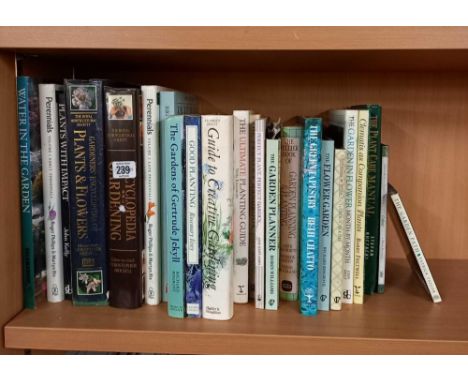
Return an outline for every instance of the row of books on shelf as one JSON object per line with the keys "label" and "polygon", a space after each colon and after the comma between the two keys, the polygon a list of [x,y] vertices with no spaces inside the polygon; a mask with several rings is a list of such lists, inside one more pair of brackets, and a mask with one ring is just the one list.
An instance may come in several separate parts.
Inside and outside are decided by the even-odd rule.
{"label": "row of books on shelf", "polygon": [[198,102],[195,96],[157,86],[123,87],[102,80],[65,80],[64,84],[38,84],[31,77],[19,76],[17,84],[21,187],[23,282],[25,306],[33,309],[44,294],[49,302],[59,302],[69,297],[77,305],[109,305],[120,308],[137,308],[143,304],[156,305],[166,300],[169,316],[229,319],[234,315],[234,303],[246,303],[253,297],[256,308],[277,310],[281,300],[299,301],[299,311],[305,315],[315,315],[318,310],[340,310],[343,303],[363,303],[365,294],[384,291],[388,147],[381,144],[381,106],[367,105],[326,112],[322,118],[299,118],[275,122],[247,110],[235,110],[232,115],[198,115]]}

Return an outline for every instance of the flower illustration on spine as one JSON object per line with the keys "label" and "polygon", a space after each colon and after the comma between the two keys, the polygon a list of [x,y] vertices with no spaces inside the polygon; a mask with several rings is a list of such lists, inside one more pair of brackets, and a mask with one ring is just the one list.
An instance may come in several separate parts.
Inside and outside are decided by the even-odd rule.
{"label": "flower illustration on spine", "polygon": [[82,295],[91,294],[98,294],[102,293],[102,273],[99,271],[95,272],[79,272],[78,280],[78,284],[79,288],[78,294]]}
{"label": "flower illustration on spine", "polygon": [[146,217],[146,221],[149,221],[150,218],[155,215],[155,210],[154,212],[155,204],[155,203],[150,201],[149,203],[148,201],[148,206],[147,211],[145,217]]}
{"label": "flower illustration on spine", "polygon": [[54,206],[49,206],[48,209],[49,211],[48,216],[49,220],[53,221],[53,219],[54,221],[57,215],[56,210],[52,207]]}
{"label": "flower illustration on spine", "polygon": [[95,87],[76,87],[72,92],[71,101],[72,105],[75,109],[84,110],[95,109]]}

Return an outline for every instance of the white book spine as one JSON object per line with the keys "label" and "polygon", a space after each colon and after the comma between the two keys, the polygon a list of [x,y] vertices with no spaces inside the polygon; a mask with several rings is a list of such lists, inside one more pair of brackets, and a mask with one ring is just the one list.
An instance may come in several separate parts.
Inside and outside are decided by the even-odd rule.
{"label": "white book spine", "polygon": [[233,314],[233,241],[232,236],[233,196],[233,116],[205,115],[202,119],[202,174],[203,211],[202,215],[203,229],[203,318],[222,320],[230,319]]}
{"label": "white book spine", "polygon": [[64,300],[63,250],[62,241],[61,197],[60,178],[59,139],[58,110],[57,105],[56,92],[61,86],[52,84],[39,84],[39,91],[40,119],[42,162],[45,233],[46,264],[47,284],[47,298],[49,302],[59,302]]}
{"label": "white book spine", "polygon": [[438,303],[442,301],[441,297],[433,278],[430,270],[411,223],[398,193],[393,193],[391,196],[393,203],[396,209],[403,227],[405,231],[416,259],[429,292],[434,303]]}
{"label": "white book spine", "polygon": [[381,175],[381,195],[380,218],[379,247],[378,277],[378,292],[383,294],[385,283],[385,276],[386,254],[387,219],[387,210],[388,188],[388,146],[382,146],[382,160],[381,164],[382,168]]}
{"label": "white book spine", "polygon": [[234,111],[234,182],[234,214],[233,218],[234,224],[234,303],[248,303],[249,245],[249,135],[250,115],[250,111]]}
{"label": "white book spine", "polygon": [[156,305],[160,303],[161,299],[161,262],[160,239],[160,226],[159,224],[161,216],[159,190],[160,167],[159,152],[159,109],[157,100],[158,86],[142,86],[143,120],[143,148],[144,186],[145,228],[144,232],[145,240],[145,296],[147,305]]}
{"label": "white book spine", "polygon": [[266,120],[267,119],[263,118],[255,121],[255,307],[263,310],[265,306],[265,270],[264,266],[265,260],[265,142]]}

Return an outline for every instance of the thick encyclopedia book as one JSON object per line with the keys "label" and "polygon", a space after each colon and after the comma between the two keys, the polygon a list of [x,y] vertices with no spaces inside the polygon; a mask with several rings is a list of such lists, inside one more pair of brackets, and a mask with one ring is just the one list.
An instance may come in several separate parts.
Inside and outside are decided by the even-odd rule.
{"label": "thick encyclopedia book", "polygon": [[41,137],[39,113],[39,101],[37,84],[32,78],[25,76],[18,76],[17,81],[18,133],[19,137],[19,155],[21,190],[21,223],[23,278],[23,298],[25,308],[35,308],[37,303],[44,299],[46,290],[46,271],[44,237],[44,217],[41,151]]}
{"label": "thick encyclopedia book", "polygon": [[278,310],[279,290],[279,253],[280,231],[280,169],[281,147],[281,128],[279,122],[268,126],[266,132],[266,153],[265,160],[266,196],[265,205],[266,209],[265,214],[265,239],[265,309],[274,310]]}
{"label": "thick encyclopedia book", "polygon": [[303,164],[302,177],[303,175],[301,212],[301,236],[300,259],[300,285],[299,294],[300,312],[304,315],[317,315],[318,277],[319,239],[320,221],[321,154],[322,122],[321,118],[305,118],[304,135]]}
{"label": "thick encyclopedia book", "polygon": [[143,214],[142,197],[142,177],[140,127],[139,109],[140,93],[138,89],[106,87],[104,89],[106,103],[105,132],[107,180],[107,237],[109,273],[109,304],[114,307],[131,309],[141,306],[143,301],[142,259],[143,253],[143,223],[141,218]]}
{"label": "thick encyclopedia book", "polygon": [[233,217],[234,241],[234,303],[248,303],[248,280],[249,258],[249,137],[250,111],[246,110],[236,110],[233,112],[234,124],[234,213]]}
{"label": "thick encyclopedia book", "polygon": [[204,115],[202,119],[202,163],[203,175],[202,179],[203,207],[203,318],[223,320],[232,318],[233,314],[233,239],[232,234],[233,196],[233,117],[224,115]]}
{"label": "thick encyclopedia book", "polygon": [[[170,116],[188,114],[196,114],[198,111],[198,102],[196,97],[192,95],[178,91],[166,90],[161,88],[157,94],[159,111],[159,121],[160,127],[163,120]],[[165,242],[163,239],[161,247],[161,273],[162,295],[162,300],[167,303],[168,283],[168,260],[167,255],[169,252],[165,247]],[[161,168],[161,175],[163,174],[165,167],[164,164]],[[161,163],[165,163],[162,160]]]}
{"label": "thick encyclopedia book", "polygon": [[332,228],[333,191],[334,169],[334,140],[323,140],[321,152],[321,185],[320,208],[320,239],[319,244],[320,248],[319,257],[318,280],[318,310],[328,311],[330,308],[330,289],[331,267]]}
{"label": "thick encyclopedia book", "polygon": [[41,136],[42,167],[43,177],[43,192],[45,211],[44,221],[45,227],[46,266],[47,274],[47,300],[50,302],[60,302],[64,300],[65,295],[64,287],[63,262],[62,229],[61,200],[59,146],[59,130],[58,115],[57,92],[63,92],[63,86],[52,84],[39,84],[39,91],[40,120]]}
{"label": "thick encyclopedia book", "polygon": [[378,273],[378,278],[377,293],[383,293],[385,288],[385,277],[386,255],[387,218],[387,211],[388,189],[388,146],[381,144],[381,171],[380,214],[379,246]]}
{"label": "thick encyclopedia book", "polygon": [[184,125],[186,137],[185,153],[186,183],[186,259],[187,264],[185,282],[186,280],[186,307],[187,315],[191,317],[201,317],[202,313],[202,186],[201,181],[202,177],[201,170],[201,116],[184,116]]}
{"label": "thick encyclopedia book", "polygon": [[144,199],[144,216],[145,264],[145,302],[149,305],[156,305],[160,303],[162,286],[161,275],[161,250],[160,229],[161,215],[160,192],[160,157],[159,144],[160,140],[159,115],[158,92],[162,89],[158,86],[141,86],[142,101],[143,143],[143,177]]}
{"label": "thick encyclopedia book", "polygon": [[367,180],[368,135],[369,131],[369,110],[358,110],[358,128],[357,151],[356,176],[356,201],[355,224],[354,268],[354,281],[353,285],[354,289],[353,298],[354,303],[362,304],[364,301],[364,265],[365,243],[366,202]]}
{"label": "thick encyclopedia book", "polygon": [[396,189],[390,184],[388,183],[389,193],[403,228],[412,250],[414,257],[408,255],[408,259],[413,269],[423,283],[423,284],[430,295],[434,303],[438,303],[442,301],[441,297],[430,270],[427,262],[412,225],[407,214],[402,201]]}
{"label": "thick encyclopedia book", "polygon": [[347,150],[346,176],[345,219],[344,254],[343,271],[343,287],[342,302],[350,304],[353,302],[353,285],[354,263],[355,229],[356,197],[357,130],[358,110],[332,110],[329,114],[329,126],[328,131],[330,135],[335,141],[335,147],[339,148],[343,148]]}
{"label": "thick encyclopedia book", "polygon": [[105,183],[106,171],[104,157],[103,98],[103,85],[101,80],[65,80],[69,157],[70,227],[72,250],[73,303],[79,305],[106,305],[108,288],[107,268],[106,225],[106,200]]}
{"label": "thick encyclopedia book", "polygon": [[184,116],[172,116],[162,120],[161,133],[161,148],[162,158],[161,162],[164,168],[162,174],[161,183],[163,187],[161,195],[161,200],[163,208],[163,225],[162,239],[164,243],[163,247],[166,252],[167,263],[168,301],[168,313],[170,317],[181,318],[185,317],[185,266],[186,262],[185,253],[185,182],[185,147]]}
{"label": "thick encyclopedia book", "polygon": [[59,133],[59,147],[60,169],[61,201],[62,236],[63,256],[63,267],[65,298],[70,299],[72,298],[72,282],[71,259],[71,249],[69,199],[68,143],[67,141],[66,102],[65,89],[57,93]]}
{"label": "thick encyclopedia book", "polygon": [[282,127],[281,136],[281,164],[280,168],[281,172],[280,180],[281,184],[280,191],[281,196],[280,209],[280,253],[279,276],[279,288],[280,298],[284,300],[296,301],[298,296],[298,287],[299,243],[300,202],[301,172],[301,163],[303,132],[303,127],[298,124]]}
{"label": "thick encyclopedia book", "polygon": [[267,122],[267,118],[262,118],[255,121],[255,207],[255,296],[255,304],[256,308],[263,309],[265,308],[265,221],[265,137]]}
{"label": "thick encyclopedia book", "polygon": [[332,242],[331,265],[331,283],[330,310],[341,310],[342,306],[341,302],[343,289],[343,267],[344,245],[345,223],[345,208],[346,186],[346,167],[347,153],[345,149],[335,149],[334,171],[333,196]]}
{"label": "thick encyclopedia book", "polygon": [[381,180],[381,106],[376,104],[356,106],[353,108],[362,109],[367,109],[369,112],[369,131],[368,148],[367,171],[367,184],[365,230],[365,246],[364,269],[364,292],[367,294],[372,294],[376,288],[377,282],[379,247],[380,212],[381,194],[380,194]]}

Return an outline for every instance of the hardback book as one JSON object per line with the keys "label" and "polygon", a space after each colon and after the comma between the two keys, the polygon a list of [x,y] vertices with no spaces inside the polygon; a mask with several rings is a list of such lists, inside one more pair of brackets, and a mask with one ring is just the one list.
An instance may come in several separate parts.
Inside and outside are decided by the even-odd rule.
{"label": "hardback book", "polygon": [[162,87],[150,85],[141,86],[142,101],[143,143],[143,177],[144,199],[144,217],[145,267],[144,271],[145,275],[145,303],[149,305],[156,305],[160,303],[162,290],[161,269],[161,236],[160,232],[161,228],[160,179],[160,154],[159,145],[160,139],[158,94]]}
{"label": "hardback book", "polygon": [[317,315],[318,281],[319,234],[320,228],[320,199],[321,177],[321,154],[322,120],[319,118],[305,118],[303,149],[302,186],[301,219],[300,273],[299,278],[300,282],[299,295],[300,312],[305,316]]}
{"label": "hardback book", "polygon": [[186,262],[185,251],[185,159],[185,147],[184,116],[170,116],[162,121],[161,130],[161,148],[162,158],[161,163],[164,168],[161,180],[162,187],[161,198],[163,209],[163,225],[162,240],[166,243],[162,246],[166,252],[167,262],[168,304],[168,313],[170,317],[181,318],[185,317],[185,266]]}
{"label": "hardback book", "polygon": [[234,303],[248,303],[249,249],[249,139],[250,111],[246,110],[236,110],[233,112],[234,130],[234,208],[233,217],[234,227]]}
{"label": "hardback book", "polygon": [[279,292],[281,300],[296,301],[298,297],[299,253],[300,194],[301,188],[301,162],[303,133],[304,127],[298,124],[291,125],[282,127],[281,134],[281,164],[280,168],[281,172],[280,180],[281,184],[280,189],[281,198],[280,209],[280,252],[279,275]]}
{"label": "hardback book", "polygon": [[392,200],[400,221],[412,250],[414,256],[408,256],[411,266],[418,276],[431,297],[434,303],[440,303],[442,300],[439,292],[425,257],[407,213],[399,194],[395,188],[390,184],[388,184],[388,191]]}
{"label": "hardback book", "polygon": [[344,251],[345,219],[346,176],[346,171],[347,153],[345,149],[335,149],[334,170],[333,195],[332,241],[331,267],[330,310],[341,310],[342,306],[341,302],[343,289],[343,263]]}
{"label": "hardback book", "polygon": [[34,309],[39,302],[45,299],[46,293],[46,266],[45,257],[44,234],[43,181],[41,151],[41,138],[38,87],[34,79],[26,76],[17,76],[17,96],[20,174],[21,189],[20,193],[22,253],[23,283],[23,294],[24,308]]}
{"label": "hardback book", "polygon": [[353,303],[362,304],[364,301],[364,266],[365,244],[366,201],[367,181],[367,166],[369,126],[369,110],[358,110],[358,121],[357,157],[356,172],[356,201],[355,224],[354,270],[354,285]]}
{"label": "hardback book", "polygon": [[261,118],[261,115],[257,114],[250,114],[249,137],[249,239],[248,284],[248,297],[255,300],[255,266],[256,262],[255,255],[255,245],[256,241],[255,237],[256,233],[255,228],[255,121]]}
{"label": "hardback book", "polygon": [[99,80],[65,80],[69,156],[70,227],[72,262],[73,303],[77,305],[107,305],[108,281],[107,274],[106,217],[107,203],[105,186],[106,182],[106,171],[104,158],[103,95],[103,83]]}
{"label": "hardback book", "polygon": [[266,193],[265,202],[266,206],[265,215],[265,297],[265,309],[274,310],[278,310],[279,290],[279,273],[280,215],[280,180],[281,146],[281,131],[280,122],[267,125],[266,137],[265,176],[266,185],[265,188]]}
{"label": "hardback book", "polygon": [[[161,88],[158,93],[159,117],[160,125],[164,119],[170,116],[188,114],[196,114],[198,111],[198,101],[196,97],[186,93],[170,90],[165,88]],[[168,279],[167,274],[168,261],[167,257],[168,251],[164,246],[166,241],[162,240],[161,257],[161,273],[162,295],[162,300],[167,303],[168,299]],[[161,166],[161,176],[164,170],[164,166]],[[162,160],[161,163],[165,163]]]}
{"label": "hardback book", "polygon": [[381,199],[380,186],[381,188],[381,106],[376,104],[356,106],[354,108],[369,110],[369,129],[368,152],[367,181],[365,239],[364,274],[364,290],[365,294],[372,294],[377,286],[377,281],[379,250],[380,209]]}
{"label": "hardback book", "polygon": [[221,320],[226,320],[233,317],[233,241],[232,232],[233,218],[233,139],[233,115],[203,115],[202,120],[202,174],[203,209],[202,213],[203,227],[203,318]]}
{"label": "hardback book", "polygon": [[267,118],[262,118],[255,121],[255,138],[254,143],[255,147],[254,151],[255,171],[255,243],[255,304],[256,308],[265,309],[265,142],[267,122]]}
{"label": "hardback book", "polygon": [[342,303],[353,304],[354,259],[355,237],[356,190],[357,127],[358,115],[358,110],[343,110],[333,110],[329,112],[329,118],[328,133],[335,141],[335,147],[346,149],[347,153],[346,170],[346,186],[345,209],[344,257],[343,258],[343,284]]}
{"label": "hardback book", "polygon": [[144,237],[142,218],[143,214],[142,195],[142,168],[141,161],[142,153],[139,112],[140,90],[133,88],[117,88],[104,86],[106,105],[105,128],[106,163],[107,173],[107,236],[109,273],[109,304],[114,307],[131,309],[139,307],[143,304],[143,281],[142,276]]}
{"label": "hardback book", "polygon": [[45,236],[47,284],[47,300],[50,302],[59,302],[63,301],[65,296],[63,268],[62,226],[61,205],[60,168],[58,109],[57,96],[57,92],[63,92],[63,86],[52,84],[39,84],[39,100],[40,118],[43,188],[43,193],[45,210],[44,214]]}
{"label": "hardback book", "polygon": [[321,157],[321,168],[320,213],[320,228],[319,251],[318,286],[318,310],[328,311],[330,308],[330,289],[331,267],[332,231],[333,203],[334,158],[334,140],[322,140]]}
{"label": "hardback book", "polygon": [[378,276],[377,293],[383,293],[385,288],[385,278],[386,256],[386,246],[387,224],[387,210],[388,188],[388,146],[383,144],[381,146],[381,184],[380,193],[381,197],[380,202],[380,216],[379,239],[379,248],[378,271]]}
{"label": "hardback book", "polygon": [[186,312],[189,317],[202,317],[202,215],[201,152],[201,116],[184,116],[184,125],[186,137],[185,142],[186,196],[186,261],[187,265],[186,270]]}
{"label": "hardback book", "polygon": [[57,92],[59,135],[60,176],[61,196],[61,208],[62,230],[63,264],[64,290],[66,299],[72,299],[72,283],[71,260],[71,248],[70,225],[69,185],[68,164],[68,151],[66,113],[66,99],[64,89],[61,91]]}

